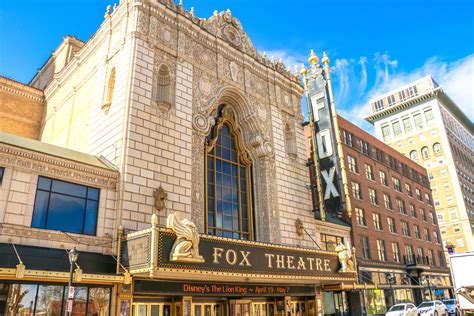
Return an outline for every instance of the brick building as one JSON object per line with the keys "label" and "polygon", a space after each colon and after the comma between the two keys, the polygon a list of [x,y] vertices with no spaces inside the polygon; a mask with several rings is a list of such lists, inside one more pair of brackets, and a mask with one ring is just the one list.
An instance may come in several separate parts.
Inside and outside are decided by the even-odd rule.
{"label": "brick building", "polygon": [[[358,265],[360,283],[375,283],[378,289],[362,291],[367,314],[383,314],[387,306],[393,304],[387,275],[393,272],[394,279],[392,283],[396,302],[408,301],[417,302],[430,298],[430,291],[433,298],[447,296],[450,285],[449,271],[446,265],[426,170],[422,167],[340,116],[338,120],[349,187],[351,209],[346,214],[352,214],[345,219],[352,225],[352,239],[357,250],[356,254]],[[305,135],[310,138],[309,125],[305,125]],[[308,145],[307,152],[309,158],[311,149]]]}

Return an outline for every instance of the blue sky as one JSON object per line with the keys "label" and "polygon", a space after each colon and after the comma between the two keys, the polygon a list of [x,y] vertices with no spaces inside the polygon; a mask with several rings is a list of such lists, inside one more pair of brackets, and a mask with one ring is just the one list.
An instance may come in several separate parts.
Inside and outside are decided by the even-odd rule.
{"label": "blue sky", "polygon": [[[369,113],[366,105],[370,98],[425,75],[432,75],[467,114],[474,119],[474,2],[470,0],[431,1],[405,0],[329,0],[325,1],[213,0],[184,0],[184,7],[189,10],[193,5],[196,17],[210,17],[215,9],[221,11],[229,8],[240,21],[257,49],[276,59],[281,58],[288,67],[306,61],[311,48],[319,55],[327,50],[333,69],[335,94],[338,112],[367,127],[362,118]],[[96,30],[102,21],[106,6],[113,1],[95,0],[67,1],[58,0],[1,0],[0,7],[0,74],[25,83],[29,81],[61,41],[64,35],[72,35],[86,41]]]}

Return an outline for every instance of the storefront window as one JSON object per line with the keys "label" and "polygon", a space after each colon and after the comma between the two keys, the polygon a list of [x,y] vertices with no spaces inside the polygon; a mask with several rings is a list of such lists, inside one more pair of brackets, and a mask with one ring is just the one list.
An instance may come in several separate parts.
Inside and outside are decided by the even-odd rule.
{"label": "storefront window", "polygon": [[365,302],[368,315],[381,314],[385,313],[386,311],[386,307],[384,294],[383,290],[366,290],[365,293]]}
{"label": "storefront window", "polygon": [[[37,284],[18,284],[0,283],[0,315],[11,316],[60,316],[64,314],[67,303],[67,286],[59,285]],[[110,288],[90,287],[75,287],[74,303],[73,305],[72,316],[110,316]]]}
{"label": "storefront window", "polygon": [[54,316],[58,316],[62,315],[61,304],[63,297],[64,287],[62,286],[40,285],[39,287],[37,299],[36,310],[35,314],[38,315]]}
{"label": "storefront window", "polygon": [[110,290],[111,289],[105,288],[90,288],[89,291],[88,306],[87,311],[87,316],[105,316],[109,315]]}
{"label": "storefront window", "polygon": [[7,309],[4,314],[8,316],[29,316],[34,314],[34,309],[36,301],[36,297],[38,285],[34,284],[10,284],[7,299]]}

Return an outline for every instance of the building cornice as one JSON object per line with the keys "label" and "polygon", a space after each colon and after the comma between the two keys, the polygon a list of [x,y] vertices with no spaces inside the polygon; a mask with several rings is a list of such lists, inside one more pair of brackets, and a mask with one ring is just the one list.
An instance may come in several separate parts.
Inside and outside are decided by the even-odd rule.
{"label": "building cornice", "polygon": [[53,177],[58,177],[70,181],[78,181],[88,185],[99,186],[114,189],[118,180],[119,172],[109,169],[96,167],[82,163],[21,148],[2,143],[0,143],[0,165],[8,166],[36,174],[46,175]]}

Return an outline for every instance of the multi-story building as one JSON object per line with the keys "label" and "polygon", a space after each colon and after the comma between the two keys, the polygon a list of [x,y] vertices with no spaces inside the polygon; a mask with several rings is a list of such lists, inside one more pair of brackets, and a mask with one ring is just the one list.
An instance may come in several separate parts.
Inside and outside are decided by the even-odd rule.
{"label": "multi-story building", "polygon": [[453,245],[457,251],[461,252],[474,250],[474,147],[474,125],[438,84],[430,77],[425,77],[377,98],[371,102],[372,114],[366,119],[373,124],[378,138],[416,162],[422,165],[427,169],[440,228],[443,241],[448,245]]}
{"label": "multi-story building", "polygon": [[[0,314],[16,315],[63,314],[68,310],[74,314],[121,315],[283,315],[322,315],[326,299],[332,297],[333,311],[343,302],[323,287],[356,284],[356,273],[339,264],[351,258],[343,248],[337,253],[330,242],[351,244],[349,226],[315,219],[312,209],[301,109],[302,88],[299,79],[283,65],[258,54],[238,20],[227,10],[204,20],[167,0],[153,1],[123,0],[114,9],[108,8],[102,25],[86,43],[67,37],[30,83],[36,88],[12,84],[17,91],[36,96],[14,106],[27,110],[33,100],[44,108],[40,121],[25,127],[33,141],[10,133],[21,134],[14,125],[0,137]],[[78,267],[69,262],[66,251],[74,247],[79,251]],[[75,291],[66,289],[70,268]]]}
{"label": "multi-story building", "polygon": [[[420,303],[423,299],[449,296],[450,282],[449,269],[447,268],[426,169],[411,160],[340,116],[338,116],[339,132],[341,136],[345,168],[349,190],[350,208],[350,216],[347,220],[351,225],[351,235],[355,246],[359,273],[359,283],[376,284],[376,289],[363,291],[362,299],[367,313],[371,315],[384,313],[389,305],[405,301]],[[306,137],[310,137],[309,124],[305,126]],[[312,149],[309,145],[307,151],[308,158]],[[394,288],[392,298],[391,288]]]}

